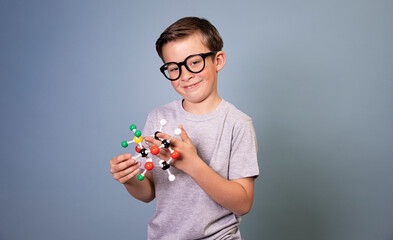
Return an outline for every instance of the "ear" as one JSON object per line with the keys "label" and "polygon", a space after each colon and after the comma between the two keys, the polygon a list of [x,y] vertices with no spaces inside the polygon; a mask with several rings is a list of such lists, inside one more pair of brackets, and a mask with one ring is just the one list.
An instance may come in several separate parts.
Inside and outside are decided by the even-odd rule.
{"label": "ear", "polygon": [[224,52],[223,51],[219,51],[216,55],[215,57],[216,59],[216,68],[217,72],[221,70],[225,65],[226,61],[226,56]]}

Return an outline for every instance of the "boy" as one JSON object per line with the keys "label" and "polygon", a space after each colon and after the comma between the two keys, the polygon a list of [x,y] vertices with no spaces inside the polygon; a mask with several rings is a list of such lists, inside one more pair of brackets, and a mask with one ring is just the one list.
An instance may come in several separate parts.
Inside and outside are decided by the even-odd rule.
{"label": "boy", "polygon": [[[239,229],[240,217],[250,210],[253,202],[254,180],[259,174],[257,159],[257,146],[255,134],[251,119],[232,105],[219,97],[217,89],[217,74],[224,67],[226,60],[225,54],[222,50],[223,42],[216,28],[207,20],[194,17],[187,17],[179,20],[167,28],[156,42],[156,49],[164,64],[160,69],[166,78],[170,80],[174,89],[182,96],[182,100],[177,100],[156,109],[149,114],[142,136],[152,136],[159,127],[160,119],[167,119],[167,124],[164,129],[167,134],[178,127],[182,130],[181,139],[173,138],[170,146],[180,153],[180,157],[172,162],[171,172],[176,176],[176,180],[170,183],[167,173],[158,167],[147,173],[144,181],[137,181],[140,164],[131,159],[131,154],[120,155],[111,160],[111,172],[114,178],[123,184],[131,195],[137,199],[146,202],[156,199],[156,211],[148,225],[148,239],[241,239]],[[150,146],[158,145],[162,143],[152,137],[145,137],[145,143]],[[170,159],[168,151],[161,150],[157,157],[164,160]],[[170,139],[170,135],[159,133],[158,138]]]}

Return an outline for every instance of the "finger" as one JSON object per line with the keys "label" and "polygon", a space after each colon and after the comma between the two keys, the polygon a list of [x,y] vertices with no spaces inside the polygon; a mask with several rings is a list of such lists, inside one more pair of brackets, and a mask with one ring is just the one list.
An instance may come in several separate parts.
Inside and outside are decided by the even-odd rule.
{"label": "finger", "polygon": [[162,148],[161,150],[160,148],[160,151],[156,156],[161,159],[164,160],[168,159],[170,155],[170,153],[169,149]]}
{"label": "finger", "polygon": [[150,147],[154,145],[156,146],[160,146],[161,145],[161,141],[154,138],[150,136],[146,136],[148,137],[145,137],[145,143]]}
{"label": "finger", "polygon": [[113,164],[117,164],[126,160],[130,159],[132,156],[132,155],[128,153],[126,154],[120,155],[115,157],[111,159],[110,163]]}
{"label": "finger", "polygon": [[139,161],[138,163],[131,166],[127,168],[122,171],[118,172],[114,174],[113,173],[113,177],[115,180],[119,180],[124,177],[130,174],[136,170],[141,166],[141,164]]}
{"label": "finger", "polygon": [[136,161],[133,159],[129,159],[131,160],[121,162],[117,164],[113,164],[111,167],[111,173],[114,174],[124,170],[129,167],[136,164]]}
{"label": "finger", "polygon": [[188,135],[183,127],[183,125],[180,125],[179,127],[181,130],[180,136],[182,140],[186,143],[192,143],[192,142]]}
{"label": "finger", "polygon": [[[158,138],[163,139],[171,139],[171,144],[172,146],[176,146],[177,144],[181,142],[182,141],[176,138],[171,138],[173,137],[169,135],[164,133],[158,133],[157,136]],[[161,140],[158,140],[154,138],[150,137],[147,139],[146,140],[147,136],[145,139],[145,141],[150,147],[153,146],[153,145],[150,146],[151,142],[150,142],[151,140],[154,141],[154,145],[158,146],[161,146],[162,144]],[[162,150],[166,148],[162,148],[159,154],[160,154]],[[163,158],[159,155],[157,156],[162,159]],[[163,156],[165,156],[169,155],[169,151],[166,155]]]}
{"label": "finger", "polygon": [[127,182],[138,174],[140,170],[138,167],[137,169],[136,169],[123,177],[118,180],[119,182],[123,183],[123,184]]}
{"label": "finger", "polygon": [[158,137],[162,139],[171,139],[171,145],[172,143],[174,147],[175,146],[181,142],[182,142],[181,140],[174,137],[172,139],[172,136],[165,133],[158,133],[157,136]]}
{"label": "finger", "polygon": [[168,134],[160,132],[161,133],[157,133],[157,137],[163,139],[170,139],[172,136]]}

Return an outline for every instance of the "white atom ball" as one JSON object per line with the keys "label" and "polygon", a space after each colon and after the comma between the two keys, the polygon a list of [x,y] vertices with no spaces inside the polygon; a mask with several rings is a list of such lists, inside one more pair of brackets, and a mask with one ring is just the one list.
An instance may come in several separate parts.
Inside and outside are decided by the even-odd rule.
{"label": "white atom ball", "polygon": [[175,180],[175,176],[174,175],[170,175],[169,177],[169,181],[174,181]]}
{"label": "white atom ball", "polygon": [[175,131],[176,136],[177,135],[180,135],[182,131],[180,130],[182,129],[177,128]]}
{"label": "white atom ball", "polygon": [[160,122],[160,123],[162,126],[166,125],[167,121],[164,119],[163,118]]}

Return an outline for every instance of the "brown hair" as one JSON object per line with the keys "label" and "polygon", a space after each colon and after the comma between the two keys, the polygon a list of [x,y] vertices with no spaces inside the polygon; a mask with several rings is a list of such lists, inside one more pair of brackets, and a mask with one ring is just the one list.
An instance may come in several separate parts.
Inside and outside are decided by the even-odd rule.
{"label": "brown hair", "polygon": [[203,42],[207,48],[212,51],[221,51],[223,47],[223,41],[218,31],[208,20],[196,17],[186,17],[178,20],[167,28],[160,36],[156,42],[156,48],[157,52],[161,59],[163,59],[162,48],[166,43],[184,38],[189,36],[197,32],[201,33]]}

